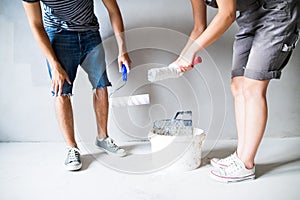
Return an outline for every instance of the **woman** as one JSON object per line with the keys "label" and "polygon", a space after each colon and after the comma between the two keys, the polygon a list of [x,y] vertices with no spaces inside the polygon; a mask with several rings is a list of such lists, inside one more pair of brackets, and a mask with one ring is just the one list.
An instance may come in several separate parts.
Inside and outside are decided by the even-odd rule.
{"label": "woman", "polygon": [[[287,63],[296,44],[299,33],[299,1],[297,0],[232,0],[218,0],[206,1],[207,4],[218,8],[218,12],[208,26],[206,24],[206,6],[204,1],[198,0],[191,0],[193,10],[194,24],[194,28],[190,35],[190,39],[179,57],[174,63],[181,68],[182,73],[193,68],[192,63],[196,53],[207,47],[219,38],[229,27],[236,20],[239,27],[239,30],[235,37],[232,73],[231,89],[234,100],[235,107],[236,125],[238,133],[238,143],[236,151],[231,155],[222,159],[213,158],[210,163],[215,167],[210,174],[216,180],[224,182],[241,181],[255,178],[255,166],[254,159],[265,130],[267,119],[267,105],[266,96],[267,88],[271,79],[279,79],[281,75],[281,71]],[[236,19],[236,11],[240,12]]]}

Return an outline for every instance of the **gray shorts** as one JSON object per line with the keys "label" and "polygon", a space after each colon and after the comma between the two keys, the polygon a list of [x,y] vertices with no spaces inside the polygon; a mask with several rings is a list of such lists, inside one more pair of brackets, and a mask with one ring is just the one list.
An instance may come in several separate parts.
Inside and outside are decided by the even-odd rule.
{"label": "gray shorts", "polygon": [[261,80],[279,79],[281,75],[281,72],[287,63],[297,42],[299,35],[300,23],[299,0],[260,0],[255,2],[252,6],[248,6],[245,10],[240,10],[240,14],[236,20],[239,26],[239,30],[235,37],[234,48],[232,74],[232,78],[238,76],[244,76],[252,79]]}

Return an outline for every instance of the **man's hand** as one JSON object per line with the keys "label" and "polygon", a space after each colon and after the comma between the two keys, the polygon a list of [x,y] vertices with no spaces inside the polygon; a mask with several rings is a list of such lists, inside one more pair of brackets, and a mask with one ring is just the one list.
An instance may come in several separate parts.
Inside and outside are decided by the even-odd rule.
{"label": "man's hand", "polygon": [[70,85],[72,84],[69,78],[69,77],[66,72],[60,65],[61,64],[56,64],[55,67],[52,68],[52,89],[56,97],[57,96],[61,96],[64,82],[67,81]]}
{"label": "man's hand", "polygon": [[119,66],[119,70],[121,73],[122,64],[126,65],[127,70],[127,74],[129,71],[131,62],[129,57],[127,53],[125,41],[123,21],[120,10],[116,0],[102,0],[109,14],[110,19],[113,30],[115,34],[119,50],[118,62]]}
{"label": "man's hand", "polygon": [[127,71],[128,74],[130,70],[131,61],[127,53],[123,53],[125,54],[120,55],[118,58],[119,72],[121,73],[122,65],[123,63],[126,67]]}

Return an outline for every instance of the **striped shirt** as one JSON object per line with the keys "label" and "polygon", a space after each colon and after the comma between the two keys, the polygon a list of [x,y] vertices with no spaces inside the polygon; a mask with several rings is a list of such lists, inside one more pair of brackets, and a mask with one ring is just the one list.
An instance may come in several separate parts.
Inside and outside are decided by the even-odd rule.
{"label": "striped shirt", "polygon": [[28,2],[35,2],[42,1],[43,5],[43,19],[45,28],[51,27],[52,28],[60,28],[65,30],[76,31],[99,30],[99,25],[98,20],[94,12],[94,4],[93,0],[22,0]]}

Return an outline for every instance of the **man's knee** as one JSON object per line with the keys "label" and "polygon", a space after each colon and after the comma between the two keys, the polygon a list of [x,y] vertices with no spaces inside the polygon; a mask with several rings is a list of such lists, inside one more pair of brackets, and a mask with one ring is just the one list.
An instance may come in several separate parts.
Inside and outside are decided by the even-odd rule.
{"label": "man's knee", "polygon": [[66,103],[70,102],[71,95],[61,95],[59,96],[55,96],[55,101],[58,103]]}
{"label": "man's knee", "polygon": [[106,100],[108,98],[108,94],[107,89],[106,87],[99,87],[101,88],[96,88],[94,92],[94,96],[95,94],[96,98],[101,99],[105,98]]}

